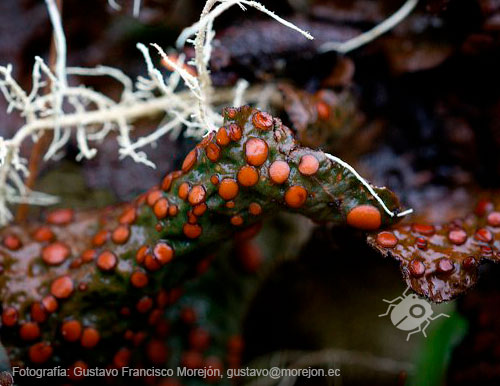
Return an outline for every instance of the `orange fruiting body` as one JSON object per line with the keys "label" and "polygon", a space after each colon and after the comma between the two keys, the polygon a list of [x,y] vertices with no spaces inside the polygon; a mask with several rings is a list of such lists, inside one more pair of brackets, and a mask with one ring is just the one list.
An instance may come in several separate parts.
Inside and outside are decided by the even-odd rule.
{"label": "orange fruiting body", "polygon": [[95,347],[98,343],[100,339],[100,335],[98,331],[93,328],[89,327],[84,329],[80,340],[82,347],[87,348],[91,348]]}
{"label": "orange fruiting body", "polygon": [[285,196],[285,201],[288,206],[292,208],[299,208],[303,206],[307,199],[307,193],[306,189],[301,186],[292,186],[286,191]]}
{"label": "orange fruiting body", "polygon": [[69,276],[63,276],[58,278],[57,278],[52,282],[51,287],[51,293],[57,298],[61,299],[65,299],[69,297],[73,293],[74,287],[73,282]]}
{"label": "orange fruiting body", "polygon": [[258,112],[253,115],[252,120],[253,124],[259,129],[263,130],[267,130],[271,129],[273,123],[273,119],[271,115],[265,112]]}
{"label": "orange fruiting body", "polygon": [[61,242],[55,242],[48,245],[42,249],[42,258],[45,263],[49,265],[58,265],[64,262],[70,255],[70,251],[69,247],[65,244]]}
{"label": "orange fruiting body", "polygon": [[160,242],[155,245],[155,246],[153,250],[154,257],[163,265],[171,261],[174,255],[174,251],[172,247],[165,242]]}
{"label": "orange fruiting body", "polygon": [[232,219],[230,220],[232,225],[239,226],[243,224],[243,220],[242,216],[236,215],[230,218]]}
{"label": "orange fruiting body", "polygon": [[153,212],[155,215],[157,219],[162,219],[166,217],[168,213],[169,204],[168,203],[167,199],[162,197],[158,199],[155,203],[153,207]]}
{"label": "orange fruiting body", "polygon": [[228,178],[224,178],[220,183],[218,188],[218,192],[221,198],[222,197],[225,201],[230,200],[234,198],[238,195],[239,188],[237,183],[234,179]]}
{"label": "orange fruiting body", "polygon": [[43,342],[39,342],[30,347],[28,352],[29,358],[33,363],[38,364],[44,363],[50,359],[53,353],[53,349],[49,343]]}
{"label": "orange fruiting body", "polygon": [[190,188],[190,184],[187,182],[183,182],[179,187],[178,191],[178,195],[182,200],[186,200],[189,194]]}
{"label": "orange fruiting body", "polygon": [[19,334],[22,340],[27,341],[31,341],[37,339],[40,335],[40,329],[37,323],[33,322],[26,322],[20,327]]}
{"label": "orange fruiting body", "polygon": [[201,185],[195,185],[190,191],[188,195],[188,202],[193,206],[197,205],[203,202],[204,202],[206,194],[205,188]]}
{"label": "orange fruiting body", "polygon": [[276,184],[283,184],[288,178],[290,174],[290,167],[287,162],[279,160],[277,160],[272,163],[269,169],[269,175],[271,179],[271,181],[275,183]]}
{"label": "orange fruiting body", "polygon": [[229,136],[225,127],[220,127],[216,135],[216,140],[217,144],[221,146],[225,146],[229,144],[231,140]]}
{"label": "orange fruiting body", "polygon": [[256,216],[261,214],[262,212],[262,208],[260,204],[253,202],[249,204],[249,211],[252,215]]}
{"label": "orange fruiting body", "polygon": [[298,167],[301,174],[307,176],[311,176],[317,173],[317,172],[319,168],[319,162],[315,156],[311,155],[308,154],[301,157],[300,162]]}
{"label": "orange fruiting body", "polygon": [[197,149],[192,149],[188,154],[184,160],[181,168],[184,173],[186,173],[190,171],[194,165],[197,159]]}
{"label": "orange fruiting body", "polygon": [[380,212],[376,207],[369,205],[360,205],[350,210],[347,216],[347,223],[351,226],[363,230],[375,230],[380,228],[381,224],[381,216]]}
{"label": "orange fruiting body", "polygon": [[253,186],[258,183],[259,178],[259,174],[255,167],[249,166],[243,166],[238,172],[237,178],[240,185],[247,187]]}
{"label": "orange fruiting body", "polygon": [[269,151],[267,143],[263,140],[259,138],[250,138],[245,144],[245,154],[247,163],[253,166],[261,166],[266,160],[268,156],[268,151]]}
{"label": "orange fruiting body", "polygon": [[74,215],[74,211],[71,209],[58,209],[51,211],[47,216],[47,221],[49,224],[58,225],[66,225],[73,221]]}
{"label": "orange fruiting body", "polygon": [[113,232],[111,237],[113,242],[116,244],[123,244],[127,242],[130,236],[130,229],[128,225],[119,225]]}
{"label": "orange fruiting body", "polygon": [[14,251],[19,249],[22,247],[22,243],[20,239],[16,235],[10,234],[4,237],[3,241],[3,245],[8,249]]}
{"label": "orange fruiting body", "polygon": [[49,226],[42,226],[38,228],[37,228],[33,235],[34,240],[40,242],[47,242],[51,241],[56,237]]}
{"label": "orange fruiting body", "polygon": [[195,239],[197,238],[201,235],[202,231],[202,227],[200,225],[196,224],[190,224],[186,223],[183,227],[183,232],[185,236],[191,239]]}
{"label": "orange fruiting body", "polygon": [[137,271],[131,274],[130,280],[132,285],[137,288],[141,288],[145,287],[148,283],[148,280],[149,282],[147,275],[143,272]]}
{"label": "orange fruiting body", "polygon": [[387,231],[383,231],[385,232],[380,232],[377,236],[376,240],[379,245],[386,248],[392,248],[396,246],[398,242],[398,240],[394,233]]}
{"label": "orange fruiting body", "polygon": [[96,264],[103,271],[113,271],[116,266],[118,262],[117,256],[112,252],[108,250],[107,250],[105,251],[104,251],[98,256]]}
{"label": "orange fruiting body", "polygon": [[79,340],[82,333],[82,326],[80,322],[76,320],[71,320],[63,323],[61,327],[61,333],[64,339],[69,342],[74,342]]}
{"label": "orange fruiting body", "polygon": [[205,150],[207,157],[210,161],[215,162],[219,159],[221,154],[221,150],[219,146],[217,144],[213,143],[209,143],[205,149]]}

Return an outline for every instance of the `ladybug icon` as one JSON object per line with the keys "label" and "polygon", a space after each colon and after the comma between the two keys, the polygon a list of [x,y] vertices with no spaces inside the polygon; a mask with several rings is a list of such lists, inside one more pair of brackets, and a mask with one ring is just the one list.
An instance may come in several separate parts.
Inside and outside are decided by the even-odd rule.
{"label": "ladybug icon", "polygon": [[443,313],[433,316],[433,311],[431,305],[425,300],[413,293],[408,295],[410,289],[408,286],[402,295],[392,300],[383,299],[383,301],[389,304],[389,305],[385,313],[377,316],[382,317],[390,314],[390,318],[393,325],[397,328],[404,331],[410,331],[407,336],[407,341],[409,341],[411,335],[420,332],[426,337],[426,329],[430,324],[430,322],[440,317],[449,317],[449,315]]}

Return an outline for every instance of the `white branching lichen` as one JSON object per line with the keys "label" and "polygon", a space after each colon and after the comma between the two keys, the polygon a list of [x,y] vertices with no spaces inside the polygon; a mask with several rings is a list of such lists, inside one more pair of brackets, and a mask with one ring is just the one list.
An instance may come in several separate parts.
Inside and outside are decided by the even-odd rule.
{"label": "white branching lichen", "polygon": [[[147,157],[143,148],[156,142],[160,137],[169,133],[177,135],[183,127],[186,136],[201,137],[218,126],[223,118],[215,112],[215,107],[241,101],[256,101],[260,96],[260,87],[244,96],[247,85],[241,82],[233,89],[213,90],[208,67],[211,51],[211,43],[214,36],[213,20],[226,9],[234,5],[247,5],[258,9],[306,35],[306,33],[275,15],[254,1],[208,0],[198,23],[188,29],[182,36],[195,36],[195,63],[198,76],[193,75],[185,69],[181,58],[173,60],[156,44],[151,45],[174,71],[168,78],[155,66],[148,48],[143,44],[136,44],[146,62],[147,76],[140,76],[134,81],[119,69],[103,66],[92,68],[66,67],[66,41],[60,15],[55,0],[45,0],[53,29],[57,58],[53,72],[41,57],[36,57],[33,70],[31,91],[25,92],[12,75],[12,65],[0,66],[0,90],[8,103],[8,113],[17,112],[25,121],[10,139],[0,138],[0,225],[10,222],[13,217],[8,205],[23,203],[38,205],[49,205],[56,202],[58,198],[28,189],[23,182],[28,174],[27,162],[20,154],[21,145],[29,136],[35,143],[47,129],[52,132],[52,141],[44,156],[44,160],[60,158],[62,150],[74,134],[79,150],[78,159],[94,157],[97,151],[91,144],[101,142],[110,132],[117,132],[120,157],[130,157],[135,161],[151,167],[156,167]],[[118,82],[122,85],[121,95],[117,101],[83,84],[77,83],[78,79],[91,76],[106,76]],[[145,136],[133,138],[133,122],[138,119],[155,115],[163,115],[162,123],[157,129]],[[135,0],[133,13],[138,14],[141,1]],[[118,2],[110,0],[109,5],[116,10],[120,8]]]}
{"label": "white branching lichen", "polygon": [[367,44],[392,29],[407,17],[415,8],[420,0],[407,0],[395,13],[371,29],[355,37],[344,42],[327,42],[320,47],[320,51],[324,52],[333,51],[343,54],[345,54]]}

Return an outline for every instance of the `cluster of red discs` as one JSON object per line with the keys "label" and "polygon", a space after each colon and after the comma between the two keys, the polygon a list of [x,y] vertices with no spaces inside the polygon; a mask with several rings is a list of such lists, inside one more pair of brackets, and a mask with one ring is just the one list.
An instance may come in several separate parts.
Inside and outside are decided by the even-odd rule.
{"label": "cluster of red discs", "polygon": [[[406,225],[397,227],[392,231],[384,231],[377,234],[376,242],[381,248],[395,249],[395,253],[405,253],[406,248],[410,252],[408,270],[413,277],[421,277],[428,271],[444,275],[448,275],[462,267],[467,270],[475,268],[480,258],[493,256],[494,252],[491,244],[495,239],[494,235],[500,228],[500,212],[494,211],[492,203],[488,201],[480,201],[476,208],[475,213],[479,218],[486,216],[484,226],[479,226],[469,235],[465,228],[464,220],[456,219],[445,225],[436,226],[425,224],[412,224],[410,228]],[[442,249],[446,241],[449,246],[447,251]],[[433,264],[435,270],[429,271],[429,264]],[[410,249],[411,245],[417,248]],[[400,245],[401,251],[396,247]],[[456,249],[457,253],[451,253]],[[443,253],[449,255],[443,257]]]}
{"label": "cluster of red discs", "polygon": [[[38,340],[41,336],[41,325],[46,322],[50,314],[56,312],[59,307],[59,302],[70,297],[75,290],[73,280],[67,275],[63,275],[54,279],[49,286],[49,294],[43,297],[41,301],[32,302],[29,308],[28,320],[20,323],[18,311],[14,306],[3,307],[2,316],[2,326],[12,328],[19,324],[19,336],[23,341],[32,342]],[[56,209],[47,215],[47,224],[39,226],[32,234],[32,238],[38,243],[42,244],[41,253],[42,261],[49,266],[58,266],[64,263],[72,254],[70,247],[63,242],[56,240],[56,234],[50,226],[66,226],[74,220],[74,212],[70,209]],[[69,342],[79,342],[83,348],[92,348],[97,344],[100,338],[99,332],[91,326],[83,326],[78,320],[69,320],[62,323],[60,330],[62,338]],[[50,342],[42,341],[34,344],[28,348],[28,355],[31,361],[38,364],[46,362],[53,355],[53,348]],[[4,240],[3,245],[12,250],[19,250],[22,246],[22,242],[14,235],[8,235]],[[89,252],[86,251],[78,261],[89,262]],[[15,239],[19,240],[14,243]]]}
{"label": "cluster of red discs", "polygon": [[[136,330],[128,329],[123,333],[123,344],[115,351],[111,361],[110,367],[115,368],[121,368],[127,366],[143,366],[143,364],[137,363],[132,363],[134,351],[140,350],[141,354],[139,358],[143,357],[142,353],[144,352],[147,359],[155,366],[165,366],[169,353],[168,347],[166,341],[171,329],[170,322],[164,317],[165,308],[175,303],[180,297],[182,293],[179,289],[174,289],[167,291],[162,289],[155,295],[155,299],[148,296],[143,297],[136,303],[135,307],[137,312],[147,317],[144,325],[145,329]],[[79,360],[69,367],[68,375],[70,379],[77,380],[84,377],[73,370],[77,367],[87,369],[89,364],[81,360]],[[127,307],[123,307],[120,311],[120,315],[125,318],[131,316],[131,310]],[[76,326],[69,329],[70,333],[66,333],[66,337],[78,335]]]}
{"label": "cluster of red discs", "polygon": [[[278,128],[281,123],[265,112],[251,111],[249,122],[256,131],[256,136],[247,136],[241,146],[243,162],[232,174],[221,176],[227,170],[214,164],[215,173],[210,176],[210,182],[175,181],[191,171],[200,157],[206,157],[204,162],[216,164],[220,160],[224,149],[230,154],[237,154],[238,149],[226,149],[233,143],[243,142],[243,127],[235,123],[227,124],[209,135],[185,157],[181,170],[169,173],[163,180],[161,186],[153,188],[123,210],[114,229],[99,229],[91,239],[91,246],[77,256],[72,256],[72,248],[65,242],[58,240],[52,226],[66,226],[74,220],[74,211],[62,208],[47,215],[47,223],[36,229],[32,236],[36,242],[42,244],[41,259],[48,266],[59,267],[72,258],[69,268],[77,268],[84,264],[94,264],[102,275],[111,275],[121,263],[115,247],[128,243],[132,238],[133,226],[138,218],[138,208],[143,205],[148,206],[158,221],[156,228],[160,232],[169,218],[175,218],[188,204],[185,223],[182,219],[182,234],[189,239],[198,239],[204,231],[198,221],[208,210],[207,200],[213,191],[229,210],[236,208],[236,202],[241,191],[267,181],[273,186],[283,186],[283,200],[287,207],[294,209],[302,208],[308,199],[314,197],[314,192],[308,192],[295,177],[300,176],[313,181],[320,171],[321,157],[316,151],[300,150],[296,156],[286,156],[277,151],[275,159],[270,159],[274,153],[270,146],[272,139],[264,140],[264,134],[278,141],[282,134]],[[88,291],[88,282],[77,283],[67,272],[51,280],[48,294],[41,300],[31,304],[30,317],[19,326],[19,336],[26,341],[33,342],[41,337],[40,325],[46,321],[49,315],[57,310],[61,302],[71,297],[75,291]],[[135,256],[137,266],[130,274],[130,285],[138,290],[147,287],[152,278],[147,274],[158,270],[173,260],[175,252],[172,243],[166,240],[158,240],[138,247]],[[62,321],[59,332],[66,342],[79,342],[84,349],[94,347],[100,340],[99,331],[90,325],[84,325],[77,318]],[[361,229],[378,229],[381,224],[381,212],[373,205],[359,205],[350,210],[347,216],[347,223]],[[30,359],[36,363],[43,363],[52,356],[52,347],[50,343],[40,341],[29,348]],[[154,315],[160,313],[161,306],[155,308],[155,303],[150,296],[144,296],[135,303],[135,310],[141,314]],[[2,326],[15,327],[19,322],[19,310],[12,306],[2,308]],[[12,233],[3,238],[3,245],[10,250],[17,251],[23,247],[23,239]],[[235,210],[230,217],[230,224],[236,227],[244,226],[246,213]],[[253,216],[262,215],[264,203],[253,200],[247,207],[248,213]],[[117,353],[115,363],[125,363],[129,355],[125,349]],[[228,119],[237,120],[238,110],[226,109]],[[192,341],[199,342],[203,334],[198,330],[194,330]],[[257,264],[256,254],[252,254],[250,269]],[[387,246],[389,237],[380,233],[379,237]],[[478,232],[479,237],[488,238],[487,232]],[[187,353],[187,358],[197,358],[193,353]],[[233,347],[230,351],[236,356],[238,349]],[[426,248],[427,244],[423,239],[419,245]],[[122,315],[128,314],[125,307]],[[449,269],[444,264],[442,270]],[[195,348],[202,347],[197,343]]]}
{"label": "cluster of red discs", "polygon": [[[136,254],[136,261],[139,265],[144,266],[147,270],[152,271],[156,271],[168,263],[173,259],[174,255],[174,250],[167,242],[163,241],[158,241],[155,245],[151,247],[147,245],[144,245],[139,248]],[[132,284],[137,287],[142,287],[137,285],[139,282],[142,283],[142,279],[140,280],[137,279],[141,277],[140,272],[137,271],[131,276]],[[137,282],[133,283],[135,279]]]}
{"label": "cluster of red discs", "polygon": [[223,370],[223,362],[216,356],[206,356],[205,353],[210,346],[212,338],[209,332],[206,328],[200,327],[197,322],[198,318],[196,310],[191,307],[184,307],[180,313],[180,321],[187,326],[187,334],[186,338],[187,348],[182,352],[180,360],[180,365],[187,368],[195,369],[212,366],[213,368]]}
{"label": "cluster of red discs", "polygon": [[[251,187],[257,184],[260,179],[259,169],[268,159],[269,147],[265,140],[251,136],[244,144],[244,155],[246,164],[239,169],[235,177],[226,177],[221,179],[216,175],[211,176],[210,181],[217,189],[218,194],[226,203],[227,208],[232,209],[235,205],[234,201],[238,195],[241,187]],[[212,133],[208,136],[187,155],[182,165],[182,170],[168,174],[164,179],[161,187],[163,191],[169,192],[175,179],[188,172],[194,167],[202,151],[211,162],[216,163],[220,159],[223,148],[234,142],[240,141],[243,135],[243,129],[234,122],[220,128],[216,133]],[[191,207],[187,214],[187,221],[183,226],[183,234],[190,239],[198,238],[202,233],[202,227],[198,224],[198,220],[207,210],[207,187],[202,184],[194,184],[184,181],[178,186],[177,194],[180,199],[189,203]],[[148,195],[148,203],[154,201],[153,210],[156,217],[160,220],[172,215],[169,211],[171,205],[158,189]],[[268,171],[270,180],[275,184],[280,185],[288,180],[290,173],[290,167],[285,160],[276,160],[270,166]],[[292,186],[286,191],[284,199],[288,206],[292,208],[299,208],[304,205],[307,198],[307,190],[301,186]],[[302,156],[299,166],[300,173],[305,176],[312,176],[316,174],[319,168],[319,162],[315,156],[311,154]],[[255,112],[252,117],[252,123],[258,130],[265,131],[272,129],[274,121],[270,115],[264,112]],[[249,213],[253,215],[259,215],[263,212],[261,205],[253,201],[248,208]],[[235,226],[243,226],[244,218],[239,214],[234,214],[230,219],[230,223]],[[228,117],[233,120],[237,114],[236,109],[228,109]],[[178,214],[176,209],[174,215]]]}
{"label": "cluster of red discs", "polygon": [[[160,290],[154,301],[150,301],[147,309],[142,310],[143,313],[150,311],[147,321],[147,330],[134,331],[130,329],[126,330],[123,336],[125,344],[115,352],[112,360],[111,367],[120,368],[127,366],[145,366],[142,362],[143,352],[150,363],[156,366],[165,366],[171,353],[168,344],[168,337],[173,328],[172,321],[165,318],[165,307],[174,305],[182,295],[181,290],[175,289],[170,291]],[[195,308],[185,305],[180,309],[175,319],[184,326],[178,330],[182,331],[185,347],[181,353],[179,365],[190,369],[197,369],[205,367],[209,367],[223,371],[225,364],[217,355],[206,354],[212,342],[212,337],[207,327],[202,327],[198,321],[200,319]],[[227,353],[226,362],[228,366],[234,368],[240,365],[243,346],[242,338],[238,335],[232,335],[227,342]],[[78,378],[71,370],[77,367],[88,368],[88,364],[80,360],[71,365],[69,370],[70,378],[75,380]],[[178,381],[174,378],[160,380],[160,385],[179,385]],[[138,357],[141,363],[132,363],[135,350],[142,354]],[[209,377],[204,380],[210,383],[220,381],[219,377],[213,378]],[[121,314],[125,316],[130,315],[130,310],[122,309]],[[67,336],[72,335],[72,331]]]}
{"label": "cluster of red discs", "polygon": [[[256,137],[249,137],[243,145],[245,165],[241,166],[234,177],[220,177],[214,174],[210,179],[211,183],[217,187],[217,193],[226,203],[226,207],[230,209],[235,208],[235,201],[241,189],[257,185],[263,177],[260,169],[268,159],[270,153],[268,144],[264,139]],[[208,136],[194,149],[188,154],[183,163],[182,172],[171,173],[165,177],[162,186],[162,190],[169,191],[175,178],[192,169],[203,149],[209,161],[216,163],[220,158],[223,148],[234,142],[241,141],[243,129],[234,122],[220,128],[216,133],[212,133]],[[179,198],[189,203],[192,207],[187,216],[187,221],[184,225],[183,230],[185,235],[190,238],[198,238],[203,231],[197,220],[207,209],[206,201],[208,187],[201,184],[192,186],[189,182],[183,182],[179,185],[177,193]],[[381,224],[381,213],[377,208],[371,205],[361,205],[351,210],[347,218],[347,222],[354,227],[371,230],[379,228]],[[291,174],[291,168],[286,159],[275,159],[267,169],[267,174],[271,182],[275,185],[282,185],[288,182]],[[308,195],[307,189],[300,185],[293,184],[286,189],[284,196],[284,201],[288,207],[296,209],[301,208],[306,202]],[[318,172],[320,167],[320,160],[312,153],[302,155],[298,161],[298,170],[301,175],[307,177],[315,176]],[[256,111],[252,113],[251,122],[258,131],[263,132],[271,130],[276,122],[268,113]],[[254,216],[262,214],[262,206],[257,202],[251,202],[248,207],[248,212]],[[244,216],[237,213],[230,218],[231,225],[240,226],[244,224]],[[164,197],[161,210],[155,213],[159,219],[166,215],[168,203]],[[229,119],[234,119],[238,112],[234,109],[227,109],[227,115]]]}

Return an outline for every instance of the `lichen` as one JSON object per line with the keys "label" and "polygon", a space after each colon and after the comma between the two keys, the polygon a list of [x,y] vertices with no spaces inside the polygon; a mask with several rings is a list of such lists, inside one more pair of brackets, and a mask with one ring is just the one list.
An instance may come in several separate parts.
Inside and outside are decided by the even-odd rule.
{"label": "lichen", "polygon": [[370,231],[394,224],[399,218],[400,207],[396,196],[387,189],[372,187],[341,163],[334,162],[326,153],[299,146],[290,130],[277,118],[248,106],[237,108],[226,108],[223,113],[224,125],[206,137],[185,157],[181,170],[168,173],[160,184],[128,204],[95,212],[77,212],[62,209],[48,214],[45,224],[6,228],[2,231],[4,263],[0,287],[3,310],[2,339],[11,349],[12,359],[40,363],[49,360],[58,348],[75,341],[84,348],[101,347],[104,356],[107,344],[130,327],[126,314],[148,315],[154,310],[159,292],[175,289],[196,272],[196,264],[234,233],[257,226],[262,219],[282,211],[300,213],[317,222],[328,222]]}

